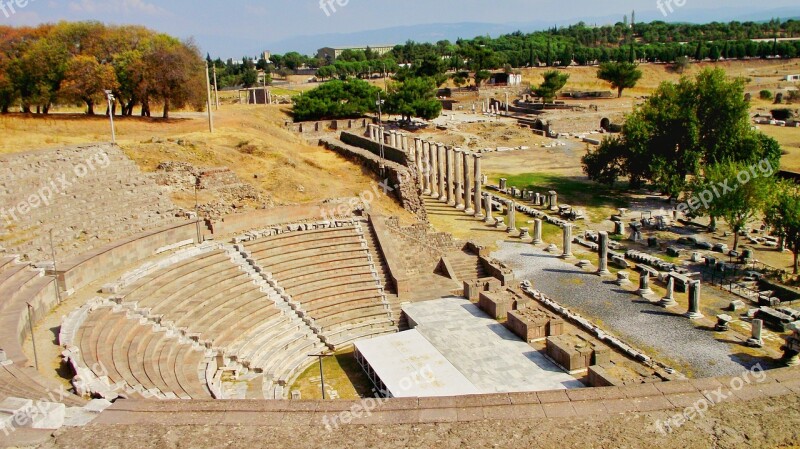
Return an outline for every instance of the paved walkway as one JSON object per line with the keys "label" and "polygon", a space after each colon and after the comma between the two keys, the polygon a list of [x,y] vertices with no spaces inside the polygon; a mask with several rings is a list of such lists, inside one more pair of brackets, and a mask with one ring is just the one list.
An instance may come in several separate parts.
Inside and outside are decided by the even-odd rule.
{"label": "paved walkway", "polygon": [[671,311],[666,310],[622,289],[612,282],[589,273],[531,245],[522,243],[502,242],[496,252],[491,255],[512,267],[518,280],[530,280],[535,288],[554,300],[594,321],[636,347],[656,357],[660,354],[685,365],[674,367],[681,370],[688,368],[692,377],[705,377],[740,374],[754,363],[744,353],[738,354],[737,343],[717,340],[712,329],[697,327],[695,323]]}

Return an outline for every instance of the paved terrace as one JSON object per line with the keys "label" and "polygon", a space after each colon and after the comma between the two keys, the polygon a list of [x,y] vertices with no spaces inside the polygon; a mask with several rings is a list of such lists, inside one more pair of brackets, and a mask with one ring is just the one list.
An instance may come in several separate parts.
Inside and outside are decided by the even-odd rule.
{"label": "paved terrace", "polygon": [[748,363],[746,358],[735,354],[737,348],[730,343],[715,339],[712,331],[697,327],[691,320],[655,305],[618,286],[613,282],[582,270],[570,263],[565,262],[556,255],[547,253],[530,244],[523,243],[501,242],[499,250],[491,255],[513,267],[517,280],[529,279],[535,288],[562,305],[576,311],[591,320],[601,320],[603,327],[613,331],[624,340],[642,350],[652,349],[669,358],[690,367],[693,377],[706,377],[740,374],[756,362]]}
{"label": "paved terrace", "polygon": [[408,316],[410,325],[421,334],[474,385],[481,393],[536,391],[581,388],[583,384],[563,371],[556,365],[496,321],[490,318],[475,305],[463,298],[451,297],[437,300],[414,303],[402,307]]}

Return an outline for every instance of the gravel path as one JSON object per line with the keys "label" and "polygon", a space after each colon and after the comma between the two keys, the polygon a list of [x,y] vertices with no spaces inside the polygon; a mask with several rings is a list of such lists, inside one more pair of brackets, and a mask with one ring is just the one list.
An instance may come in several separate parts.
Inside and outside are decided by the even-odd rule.
{"label": "gravel path", "polygon": [[734,354],[729,343],[716,340],[713,331],[696,326],[688,319],[655,305],[619,287],[611,281],[596,276],[568,263],[529,244],[502,242],[496,252],[491,255],[512,267],[518,280],[530,280],[535,288],[564,306],[572,309],[622,338],[630,344],[648,353],[651,349],[662,355],[684,364],[690,369],[692,377],[707,377],[723,375],[738,375],[750,366]]}

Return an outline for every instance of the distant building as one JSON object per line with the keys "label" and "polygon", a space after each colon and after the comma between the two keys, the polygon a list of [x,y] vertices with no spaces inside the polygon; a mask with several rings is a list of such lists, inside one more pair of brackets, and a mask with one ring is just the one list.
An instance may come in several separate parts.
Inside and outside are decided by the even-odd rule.
{"label": "distant building", "polygon": [[364,51],[368,48],[379,55],[384,55],[393,49],[395,45],[368,45],[370,46],[356,47],[328,47],[320,48],[317,53],[317,58],[323,58],[329,61],[335,61],[345,50]]}
{"label": "distant building", "polygon": [[261,56],[264,60],[269,62],[271,58],[271,52],[269,51],[264,51]]}
{"label": "distant building", "polygon": [[787,81],[800,81],[800,75],[787,75],[784,80]]}

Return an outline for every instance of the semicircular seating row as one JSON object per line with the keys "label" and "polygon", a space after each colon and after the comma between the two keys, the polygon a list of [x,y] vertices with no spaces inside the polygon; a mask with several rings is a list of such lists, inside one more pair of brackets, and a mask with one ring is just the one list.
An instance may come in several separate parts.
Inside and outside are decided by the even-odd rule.
{"label": "semicircular seating row", "polygon": [[244,243],[249,256],[264,271],[269,273],[302,308],[320,330],[321,337],[330,347],[337,348],[345,346],[356,340],[397,332],[397,327],[383,295],[383,289],[360,228],[361,224],[279,234]]}
{"label": "semicircular seating row", "polygon": [[87,404],[84,400],[76,396],[66,393],[64,385],[41,374],[23,351],[23,342],[30,331],[28,323],[29,315],[34,318],[46,315],[57,301],[54,278],[44,276],[41,270],[31,268],[28,264],[19,263],[16,256],[0,257],[0,403],[8,398],[20,398],[38,401],[60,402],[69,406],[81,406]]}
{"label": "semicircular seating row", "polygon": [[137,391],[148,391],[161,398],[209,397],[209,392],[196,387],[206,384],[205,376],[195,373],[202,373],[214,353],[222,354],[256,372],[264,372],[269,381],[277,383],[288,379],[296,370],[309,362],[307,352],[325,347],[288,307],[278,305],[242,265],[234,263],[230,254],[221,248],[191,257],[149,274],[125,287],[114,299],[127,314],[99,308],[90,313],[76,333],[75,347],[80,348],[84,366],[92,368],[96,376],[107,374],[111,382],[128,385]]}

